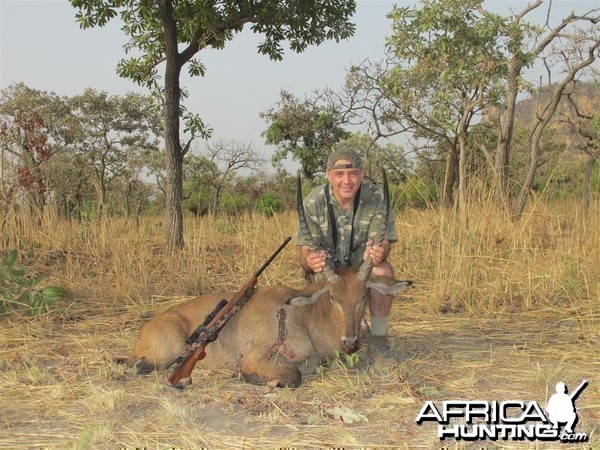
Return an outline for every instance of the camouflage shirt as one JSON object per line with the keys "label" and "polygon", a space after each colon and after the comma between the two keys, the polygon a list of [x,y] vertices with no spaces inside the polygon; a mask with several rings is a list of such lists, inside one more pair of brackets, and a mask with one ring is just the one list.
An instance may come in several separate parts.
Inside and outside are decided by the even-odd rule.
{"label": "camouflage shirt", "polygon": [[[333,258],[338,267],[348,256],[353,267],[357,267],[361,264],[367,241],[376,235],[384,205],[382,189],[367,181],[363,181],[361,185],[359,202],[355,218],[353,207],[346,213],[338,203],[329,184],[315,188],[304,199],[305,212],[310,230],[315,241],[320,248],[326,250],[329,258]],[[337,249],[334,246],[325,194],[325,189],[329,189],[330,198],[337,224]],[[397,239],[394,214],[390,211],[385,239],[394,243]],[[306,245],[303,237],[298,226],[296,245]],[[352,232],[354,223],[353,242],[349,242]]]}

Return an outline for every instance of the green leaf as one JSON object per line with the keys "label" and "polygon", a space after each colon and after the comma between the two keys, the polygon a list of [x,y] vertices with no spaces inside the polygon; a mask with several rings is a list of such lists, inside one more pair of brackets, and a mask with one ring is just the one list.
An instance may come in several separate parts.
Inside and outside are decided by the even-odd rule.
{"label": "green leaf", "polygon": [[23,291],[16,301],[14,303],[25,305],[29,304],[30,297],[32,292],[30,289],[25,289],[27,290]]}
{"label": "green leaf", "polygon": [[367,417],[348,408],[332,407],[325,412],[334,418],[334,419],[339,420],[346,424],[350,424],[360,422],[367,422],[369,421]]}
{"label": "green leaf", "polygon": [[65,291],[62,287],[58,286],[47,286],[43,288],[40,291],[43,296],[44,297],[50,299],[58,299],[62,297],[65,293]]}
{"label": "green leaf", "polygon": [[16,261],[17,257],[17,252],[18,251],[14,250],[4,257],[2,262],[3,266],[8,267],[6,268],[11,268]]}
{"label": "green leaf", "polygon": [[25,275],[25,269],[23,268],[10,268],[8,269],[9,273],[10,273],[16,277],[21,277]]}
{"label": "green leaf", "polygon": [[204,65],[197,60],[193,59],[191,60],[190,60],[188,72],[190,76],[201,76],[203,77],[205,75],[206,69]]}
{"label": "green leaf", "polygon": [[0,267],[0,282],[6,282],[10,284],[12,284],[16,282],[16,277],[3,267],[1,265]]}
{"label": "green leaf", "polygon": [[30,284],[32,287],[37,285],[39,282],[43,281],[46,277],[45,275],[41,274],[39,274],[31,279]]}

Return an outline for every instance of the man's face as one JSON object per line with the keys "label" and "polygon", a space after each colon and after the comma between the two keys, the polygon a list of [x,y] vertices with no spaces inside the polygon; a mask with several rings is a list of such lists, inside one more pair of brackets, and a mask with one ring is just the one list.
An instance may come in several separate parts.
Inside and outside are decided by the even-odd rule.
{"label": "man's face", "polygon": [[[334,168],[332,169],[327,169],[326,174],[329,181],[332,186],[333,192],[336,199],[341,202],[353,200],[357,192],[364,177],[365,170],[362,168],[348,168],[340,169]],[[338,160],[335,165],[351,165],[350,161],[342,160]]]}

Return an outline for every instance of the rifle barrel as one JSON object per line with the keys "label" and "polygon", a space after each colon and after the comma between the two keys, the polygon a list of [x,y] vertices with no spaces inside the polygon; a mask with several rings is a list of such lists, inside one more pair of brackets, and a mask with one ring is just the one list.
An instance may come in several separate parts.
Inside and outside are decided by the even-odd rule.
{"label": "rifle barrel", "polygon": [[258,270],[254,275],[253,278],[258,278],[259,276],[266,268],[277,256],[283,249],[291,239],[289,235],[284,241],[271,256]]}

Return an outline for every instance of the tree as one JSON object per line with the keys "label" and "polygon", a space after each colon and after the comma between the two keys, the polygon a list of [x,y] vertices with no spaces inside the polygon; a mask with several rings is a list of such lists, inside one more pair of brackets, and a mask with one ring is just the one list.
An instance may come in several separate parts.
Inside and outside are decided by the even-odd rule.
{"label": "tree", "polygon": [[130,93],[124,96],[110,96],[105,92],[99,92],[87,88],[84,94],[71,98],[72,113],[79,128],[79,136],[77,140],[77,153],[81,155],[94,170],[94,183],[97,195],[97,220],[102,220],[110,184],[124,171],[129,168],[141,152],[157,146],[157,134],[159,130],[159,119],[149,107],[149,99],[138,94]]}
{"label": "tree", "polygon": [[[532,65],[537,55],[547,46],[549,41],[542,41],[537,48],[530,50],[526,47],[526,42],[540,33],[537,28],[528,23],[524,22],[523,18],[542,3],[538,0],[533,4],[529,4],[518,14],[514,15],[509,21],[502,24],[503,29],[507,39],[507,57],[505,61],[506,70],[504,83],[505,95],[504,99],[498,102],[494,108],[496,112],[497,136],[493,154],[483,145],[478,146],[488,160],[493,173],[493,181],[495,188],[496,200],[507,209],[511,208],[509,195],[510,187],[509,182],[510,150],[515,123],[515,116],[517,100],[517,96],[526,89],[528,85],[522,77],[522,70]],[[483,15],[488,13],[482,10]]]}
{"label": "tree", "polygon": [[[348,21],[355,10],[355,0],[302,0],[291,2],[283,2],[276,0],[223,0],[219,2],[199,0],[160,0],[148,2],[139,0],[69,0],[78,11],[75,17],[83,28],[105,25],[110,20],[119,15],[123,23],[123,28],[130,40],[125,46],[126,52],[136,49],[139,55],[122,61],[118,67],[118,73],[152,89],[162,101],[164,112],[164,132],[167,163],[166,209],[167,213],[167,244],[172,249],[183,247],[182,184],[182,170],[183,158],[193,137],[208,135],[208,130],[199,118],[182,110],[180,77],[183,67],[189,63],[189,75],[203,75],[205,67],[193,57],[200,51],[210,47],[220,49],[249,23],[253,32],[264,34],[264,39],[258,46],[258,52],[280,61],[284,53],[281,42],[289,39],[291,51],[302,52],[309,45],[317,45],[326,40],[346,39],[354,33],[355,26]],[[180,141],[180,115],[187,117],[185,130],[192,136],[184,146]],[[159,87],[157,67],[164,62],[164,84]]]}
{"label": "tree", "polygon": [[263,162],[256,150],[253,149],[251,145],[233,142],[219,141],[208,146],[208,159],[219,168],[220,174],[213,180],[214,190],[213,202],[211,210],[214,215],[219,211],[219,201],[222,190],[230,183],[239,170],[245,169],[253,171],[259,169]]}
{"label": "tree", "polygon": [[301,168],[304,177],[312,180],[316,174],[325,170],[328,157],[334,144],[347,137],[350,134],[341,127],[341,121],[338,112],[330,106],[320,104],[320,95],[313,99],[307,98],[302,101],[292,94],[286,91],[280,91],[280,99],[276,108],[272,108],[260,114],[269,124],[268,128],[262,134],[267,144],[274,144],[278,147],[272,159],[273,167],[279,167],[284,159],[289,155],[301,164]]}
{"label": "tree", "polygon": [[[533,64],[537,58],[548,58],[547,49],[562,40],[580,44],[578,52],[569,50],[562,52],[567,84],[580,71],[593,61],[597,48],[597,32],[577,33],[566,28],[574,23],[598,23],[597,9],[578,17],[572,13],[556,26],[535,27],[523,21],[526,15],[542,4],[541,0],[526,6],[521,13],[506,18],[482,9],[482,0],[425,0],[420,10],[396,7],[389,15],[393,20],[393,34],[388,40],[388,49],[396,59],[396,66],[387,78],[391,98],[396,100],[399,121],[404,119],[413,130],[416,138],[427,139],[448,150],[444,198],[446,204],[452,203],[453,182],[458,181],[459,208],[463,217],[466,197],[467,163],[477,149],[482,152],[493,175],[493,185],[498,198],[506,208],[510,210],[509,183],[510,148],[514,126],[517,96],[530,86],[523,78],[523,70]],[[512,207],[517,217],[523,209],[534,178],[539,143],[544,130],[556,110],[556,103],[552,101],[540,109],[529,139],[529,163],[521,191]],[[479,142],[469,146],[471,127],[482,121],[494,121],[498,127],[495,146],[488,147]],[[561,55],[560,51],[553,51],[549,54]],[[561,100],[558,90],[556,100]]]}
{"label": "tree", "polygon": [[[44,167],[48,165],[52,156],[67,146],[72,139],[69,128],[69,112],[65,99],[59,97],[54,93],[36,90],[19,83],[11,86],[2,91],[0,101],[0,138],[1,142],[0,169],[0,192],[2,203],[6,206],[12,201],[19,190],[25,193],[25,198],[29,206],[41,219],[48,197],[48,179]],[[11,180],[8,179],[10,164],[11,170]]]}
{"label": "tree", "polygon": [[[361,136],[360,148],[366,167],[367,176],[373,176],[372,169],[371,153],[380,148],[377,144],[382,139],[388,139],[408,130],[403,123],[396,120],[394,103],[390,100],[385,84],[381,82],[387,78],[390,68],[390,61],[372,62],[367,59],[348,68],[343,89],[338,93],[329,89],[324,91],[322,95],[329,100],[330,107],[340,117],[338,122],[362,131],[356,133]],[[379,169],[376,163],[375,170]]]}
{"label": "tree", "polygon": [[46,171],[49,175],[47,176],[49,189],[52,193],[54,203],[60,215],[70,221],[74,217],[81,220],[86,208],[86,204],[91,202],[95,195],[95,191],[93,183],[94,178],[94,174],[92,169],[83,155],[76,153],[69,148],[55,154],[50,160]]}
{"label": "tree", "polygon": [[[572,90],[567,95],[570,107],[568,112],[561,112],[561,122],[566,123],[570,131],[578,138],[576,148],[586,155],[583,183],[583,208],[584,214],[588,213],[590,205],[590,187],[592,175],[597,161],[600,156],[600,115],[597,97],[592,97],[592,104],[587,104],[582,95],[576,95],[577,89],[576,90],[577,83],[573,83]],[[597,96],[599,90],[597,86],[595,90],[590,89],[593,95]]]}
{"label": "tree", "polygon": [[184,159],[184,193],[184,204],[185,208],[198,216],[204,215],[208,213],[213,205],[214,201],[214,193],[216,186],[216,181],[220,176],[220,170],[216,163],[204,155],[198,155],[193,152],[189,152]]}
{"label": "tree", "polygon": [[498,82],[503,72],[502,62],[505,56],[501,43],[500,26],[503,20],[500,16],[490,14],[482,15],[479,10],[482,0],[424,0],[420,9],[395,6],[389,17],[393,19],[392,29],[393,33],[387,43],[388,50],[395,59],[395,64],[386,81],[391,97],[395,102],[400,120],[406,121],[417,137],[441,143],[448,151],[447,179],[444,196],[447,203],[451,203],[455,178],[458,182],[458,204],[462,219],[466,221],[467,147],[469,129],[487,106],[496,102],[500,94]]}
{"label": "tree", "polygon": [[[522,215],[534,180],[538,164],[540,141],[544,131],[552,121],[567,88],[595,62],[598,56],[600,45],[600,33],[596,25],[600,20],[600,14],[593,15],[596,10],[582,16],[576,16],[572,13],[565,19],[545,37],[544,42],[554,43],[548,54],[542,56],[543,63],[547,70],[547,88],[550,93],[545,102],[541,102],[535,112],[532,129],[528,137],[528,157],[527,171],[519,193],[513,205],[512,213],[517,218]],[[588,21],[592,24],[589,32],[584,32],[576,29],[566,33],[564,27],[576,21]],[[559,65],[565,76],[559,83],[552,83],[553,75]]]}
{"label": "tree", "polygon": [[156,152],[159,147],[151,146],[135,154],[132,158],[129,158],[127,166],[121,173],[112,189],[117,203],[122,210],[126,220],[129,221],[133,213],[136,226],[139,226],[139,219],[142,212],[149,204],[151,200],[154,200],[157,189],[154,184],[143,180],[143,172],[146,168],[146,157],[149,153]]}
{"label": "tree", "polygon": [[[530,158],[520,193],[514,203],[510,197],[509,169],[511,164],[510,152],[515,123],[515,116],[518,96],[525,91],[533,92],[532,84],[523,77],[524,69],[531,67],[535,61],[541,59],[546,67],[553,66],[558,62],[555,57],[561,54],[555,48],[559,42],[571,42],[590,43],[594,36],[593,25],[588,33],[578,32],[575,26],[589,21],[593,24],[599,20],[596,9],[580,16],[571,13],[558,24],[551,26],[547,20],[543,27],[533,26],[523,20],[529,13],[542,5],[542,0],[538,0],[525,6],[521,12],[513,15],[501,25],[507,44],[507,56],[504,63],[506,67],[502,100],[488,112],[488,118],[495,122],[497,129],[495,146],[489,147],[481,145],[477,146],[485,155],[492,169],[496,198],[507,210],[512,210],[516,217],[520,216],[525,205],[529,191],[533,183],[539,150],[539,143],[544,130],[551,120],[556,110],[551,102],[540,109],[547,118],[539,120],[538,125],[533,127],[530,138]],[[567,68],[571,59],[571,66],[582,60],[581,56],[571,52],[563,62]],[[560,88],[556,93],[559,102],[563,88]],[[573,77],[587,65],[577,67]],[[547,14],[548,19],[553,4],[549,3]],[[552,71],[548,70],[549,85],[552,79]],[[536,120],[542,116],[536,114]],[[549,58],[555,59],[551,64]],[[488,14],[482,9],[482,14]]]}

